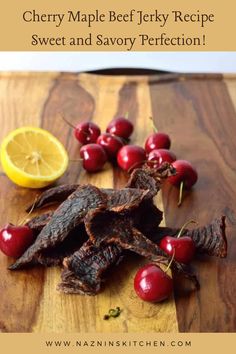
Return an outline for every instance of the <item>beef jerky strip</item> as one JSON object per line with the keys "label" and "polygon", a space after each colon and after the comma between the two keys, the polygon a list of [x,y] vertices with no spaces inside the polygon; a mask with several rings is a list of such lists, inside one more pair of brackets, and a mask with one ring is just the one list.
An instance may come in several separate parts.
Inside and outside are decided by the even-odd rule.
{"label": "beef jerky strip", "polygon": [[59,244],[55,247],[47,248],[43,250],[38,253],[36,258],[38,263],[48,267],[49,266],[61,265],[64,258],[69,256],[75,253],[88,239],[88,237],[84,227],[83,223],[78,226],[72,230],[70,232],[66,238]]}
{"label": "beef jerky strip", "polygon": [[51,219],[53,215],[54,212],[52,211],[45,213],[34,217],[27,222],[26,225],[33,231],[35,235],[38,235],[39,233],[43,228]]}
{"label": "beef jerky strip", "polygon": [[73,193],[60,206],[54,213],[51,219],[41,231],[36,240],[14,264],[9,267],[11,270],[20,268],[33,261],[37,261],[37,254],[44,249],[55,247],[63,241],[74,228],[80,224],[87,213],[91,209],[102,208],[106,207],[106,197],[97,187],[90,185],[86,185],[80,187]]}
{"label": "beef jerky strip", "polygon": [[[149,192],[136,189],[126,188],[121,190],[105,189],[103,190],[108,197],[108,208],[111,210],[118,211],[122,210],[135,208],[137,205],[137,200],[139,205],[141,199]],[[45,225],[49,222],[53,215],[54,211],[51,211],[46,213],[36,216],[29,220],[26,224],[28,226],[37,234],[42,230]],[[162,215],[161,211],[159,211],[160,215]]]}
{"label": "beef jerky strip", "polygon": [[[64,186],[55,187],[44,192],[39,196],[35,203],[29,206],[26,211],[27,211],[33,208],[34,210],[40,208],[41,208],[51,203],[63,202],[65,200],[74,192],[76,188],[74,187],[77,185],[62,185]],[[127,196],[124,196],[124,194],[119,194],[119,190],[110,189],[106,189],[100,188],[101,191],[109,196],[111,195],[115,195],[115,197],[120,205],[124,204],[122,200],[123,198],[127,199],[129,191],[130,191],[130,196],[132,197],[131,193],[134,188],[128,188],[121,190],[125,192],[127,192]]]}
{"label": "beef jerky strip", "polygon": [[174,174],[175,174],[175,169],[170,164],[165,162],[157,169],[153,169],[148,167],[148,166],[141,168],[136,169],[132,172],[128,182],[127,183],[126,187],[133,188],[147,189],[149,190],[149,194],[148,196],[149,198],[153,197],[157,194],[161,187],[161,180],[166,178]]}
{"label": "beef jerky strip", "polygon": [[[122,248],[116,244],[100,245],[98,248],[89,241],[90,247],[89,252],[86,244],[85,246],[76,252],[70,257],[64,261],[66,268],[62,273],[62,282],[58,288],[64,292],[86,294],[95,295],[100,291],[103,274],[108,269],[119,259],[120,261],[122,254]],[[162,219],[162,213],[158,208],[154,206],[151,200],[143,200],[140,202],[136,189],[129,189],[125,189],[116,191],[112,190],[107,190],[106,192],[108,196],[108,209],[118,212],[129,210],[138,206],[133,213],[136,217],[137,224],[143,229],[149,230],[157,227]],[[94,272],[93,261],[91,266],[85,268],[83,263],[84,255],[84,247],[86,248],[85,255],[88,253],[92,261],[96,254],[96,260],[100,260],[101,254],[108,248],[110,257],[105,257],[106,260],[105,267],[103,262],[95,262],[96,267]],[[147,221],[145,224],[146,218],[140,218],[140,214],[144,212],[147,217]],[[143,196],[144,198],[147,194],[146,192]],[[137,195],[135,198],[135,191]],[[90,285],[92,281],[93,286]],[[107,229],[110,228],[109,224]],[[137,230],[136,233],[140,233]],[[84,274],[85,271],[86,277]]]}
{"label": "beef jerky strip", "polygon": [[[134,188],[133,190],[126,189],[126,190],[122,192],[120,191],[108,191],[108,194],[113,197],[109,199],[111,200],[109,208],[110,207],[117,211],[123,210],[126,209],[131,209],[131,207],[136,207],[137,201],[140,198],[139,195],[141,191],[139,190],[136,191],[136,196]],[[41,254],[40,261],[42,264],[43,259],[42,255]],[[48,263],[48,261],[47,261],[43,263]],[[49,244],[49,248],[50,250],[50,246]]]}
{"label": "beef jerky strip", "polygon": [[66,293],[72,293],[94,295],[100,291],[103,280],[104,273],[113,265],[117,264],[121,257],[121,248],[116,245],[104,245],[100,247],[95,246],[88,240],[81,248],[70,257],[66,258],[63,263],[65,267],[62,273],[62,282],[58,285],[58,289]]}
{"label": "beef jerky strip", "polygon": [[[175,170],[168,163],[164,163],[157,169],[152,169],[148,167],[144,168],[135,169],[132,173],[126,186],[128,188],[137,188],[141,189],[146,190],[148,189],[150,193],[148,197],[150,198],[156,195],[160,188],[161,183],[160,180],[174,174]],[[47,190],[42,193],[38,198],[35,203],[29,206],[26,211],[33,209],[41,208],[46,205],[52,203],[63,202],[77,189],[79,185],[75,184],[67,184],[55,187]],[[113,189],[100,189],[105,193],[109,194]]]}
{"label": "beef jerky strip", "polygon": [[[104,276],[104,272],[114,264],[121,260],[122,258],[123,251],[120,246],[114,244],[104,245],[97,247],[89,240],[88,243],[83,245],[82,248],[77,251],[63,262],[66,267],[62,273],[62,282],[57,288],[67,293],[76,293],[94,295],[100,291],[102,281]],[[124,212],[134,207],[136,201],[137,208],[131,212],[130,216],[135,215],[136,222],[139,227],[146,231],[152,230],[157,228],[162,218],[162,213],[158,208],[154,206],[151,200],[143,200],[137,196],[142,191],[134,189],[124,189],[122,190],[111,190],[108,194],[108,209]],[[86,252],[88,252],[89,256],[99,261],[104,252],[106,261],[104,268],[104,262],[95,262],[96,268],[94,269],[93,265],[85,268],[83,262]],[[145,218],[140,217],[143,212],[145,212]],[[147,191],[141,196],[145,197]],[[85,266],[88,266],[87,261]]]}
{"label": "beef jerky strip", "polygon": [[[76,185],[62,185],[64,186],[55,187],[48,190],[47,190],[41,194],[34,204],[29,206],[26,211],[31,210],[33,207],[33,210],[44,207],[45,206],[51,203],[63,202],[65,200],[75,191],[76,187]],[[133,192],[132,192],[134,188],[125,188],[121,190],[107,189],[105,189],[101,188],[100,190],[105,194],[109,195],[107,196],[112,196],[113,199],[116,199],[116,207],[122,206],[123,207],[125,201],[129,202],[129,197],[131,198],[135,198]]]}
{"label": "beef jerky strip", "polygon": [[[148,192],[147,190],[143,190],[132,188],[134,189],[124,188],[126,189],[118,190],[102,190],[106,192],[105,194],[107,198],[106,209],[113,212],[120,213],[123,215],[126,213],[134,212],[142,203],[145,199],[146,196]],[[93,216],[94,214],[98,214],[105,209],[96,208],[94,209],[90,209],[93,210]],[[83,223],[84,227],[85,229],[85,223],[84,225]],[[158,217],[160,216],[158,213]]]}
{"label": "beef jerky strip", "polygon": [[140,231],[147,237],[152,240],[152,235],[156,235],[157,231],[158,228],[161,222],[163,217],[163,213],[154,205],[152,199],[148,200],[146,200],[142,201],[142,202],[138,208],[131,213],[131,217],[133,218],[133,223],[136,228]]}
{"label": "beef jerky strip", "polygon": [[[38,248],[34,247],[34,263],[39,263],[45,265],[53,265],[60,264],[64,256],[70,254],[81,247],[82,243],[81,244],[82,237],[80,232],[76,233],[75,226],[73,223],[73,218],[77,219],[77,214],[71,215],[68,214],[68,218],[71,218],[71,223],[72,225],[67,234],[62,234],[63,238],[58,238],[52,245],[52,236],[51,232],[48,232],[48,226],[51,230],[53,222],[54,233],[58,221],[58,227],[59,229],[63,227],[62,223],[66,223],[60,218],[58,218],[58,212],[56,211],[51,218],[51,219],[45,227],[46,230],[41,231],[41,235],[43,234],[44,245],[40,244],[38,246],[38,237],[35,243]],[[130,210],[137,207],[142,201],[146,195],[148,191],[143,191],[139,189],[127,189],[115,191],[111,190],[109,193],[109,202],[107,202],[107,196],[102,194],[96,187],[93,188],[101,193],[100,194],[104,196],[104,207],[112,208],[111,210],[121,211]],[[86,198],[79,192],[85,188],[85,186],[80,188],[75,192],[82,198]],[[89,209],[88,207],[81,219],[81,223],[83,222],[83,218]],[[34,218],[31,224],[35,224],[36,219]],[[71,235],[74,229],[74,240]],[[73,195],[71,195],[68,200],[72,199]],[[21,260],[18,261],[21,267]],[[51,239],[47,241],[47,237]],[[62,204],[65,205],[66,201]],[[93,207],[91,203],[90,207]],[[74,197],[73,199],[75,204]]]}
{"label": "beef jerky strip", "polygon": [[[225,232],[226,225],[225,224],[225,216],[220,216],[222,217],[217,218],[210,223],[206,226],[201,227],[190,230],[187,229],[183,230],[183,235],[188,236],[192,238],[196,246],[197,252],[206,254],[210,256],[215,256],[223,258],[227,257],[227,240]],[[149,238],[154,242],[159,242],[163,237],[167,235],[177,237],[179,229],[174,229],[166,227],[159,227]]]}
{"label": "beef jerky strip", "polygon": [[195,243],[196,247],[199,252],[220,257],[223,258],[227,256],[227,240],[225,232],[225,215],[220,218],[216,219],[210,224],[206,226],[201,227],[194,230],[187,230],[186,235],[191,237]]}
{"label": "beef jerky strip", "polygon": [[148,190],[143,190],[135,188],[123,188],[125,189],[117,190],[112,189],[110,190],[102,190],[107,196],[107,210],[113,211],[118,213],[119,212],[123,212],[127,211],[130,212],[135,209],[136,210],[139,206],[141,203],[146,197],[149,192]]}
{"label": "beef jerky strip", "polygon": [[169,259],[163,251],[154,243],[145,237],[138,229],[134,228],[132,218],[126,215],[117,213],[110,211],[102,211],[98,212],[95,210],[91,210],[84,219],[86,231],[92,243],[98,247],[105,244],[114,244],[118,245],[123,249],[130,250],[145,257],[155,257],[156,261],[167,264]]}
{"label": "beef jerky strip", "polygon": [[41,208],[46,205],[53,203],[62,202],[66,200],[79,186],[78,184],[65,184],[48,189],[41,194],[34,203],[29,206],[26,210],[28,213],[30,210],[34,210],[36,209]]}
{"label": "beef jerky strip", "polygon": [[[163,213],[155,206],[151,200],[143,200],[137,208],[133,211],[132,216],[134,220],[134,225],[143,233],[149,238],[155,240],[159,240],[164,236],[165,228],[161,228],[161,233],[159,238],[159,229],[157,233],[158,226],[162,220]],[[127,188],[122,190],[111,190],[106,189],[106,193],[108,197],[108,208],[111,210],[125,210],[125,208],[129,209],[128,205],[128,201],[132,201],[131,202],[135,208],[135,204],[134,202],[137,197],[132,191],[136,190]],[[38,235],[43,228],[49,222],[53,215],[54,211],[52,211],[36,216],[29,220],[26,224],[28,226],[34,231],[35,235]],[[175,229],[171,229],[166,228],[166,233],[169,229],[172,235],[179,231]],[[143,198],[145,195],[144,191]],[[140,193],[140,190],[137,191]]]}

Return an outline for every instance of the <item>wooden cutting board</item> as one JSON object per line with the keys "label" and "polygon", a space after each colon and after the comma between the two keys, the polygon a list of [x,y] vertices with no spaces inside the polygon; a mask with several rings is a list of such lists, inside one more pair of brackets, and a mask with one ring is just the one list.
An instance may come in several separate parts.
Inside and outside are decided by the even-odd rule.
{"label": "wooden cutting board", "polygon": [[[90,119],[98,123],[103,131],[112,118],[129,112],[129,116],[136,126],[131,141],[136,144],[143,144],[146,136],[153,130],[148,117],[153,116],[159,130],[167,132],[172,137],[172,148],[179,158],[190,160],[199,170],[199,180],[195,188],[186,196],[182,206],[177,208],[177,189],[166,185],[156,204],[165,211],[165,221],[168,226],[180,227],[185,221],[193,218],[202,225],[209,222],[215,217],[225,213],[227,217],[229,248],[228,258],[224,260],[200,256],[193,264],[201,284],[201,291],[188,293],[178,290],[170,300],[161,304],[147,304],[138,299],[133,290],[133,277],[136,270],[144,261],[139,257],[132,256],[115,269],[106,282],[102,293],[94,297],[62,294],[56,291],[56,286],[60,279],[60,268],[43,269],[39,267],[23,271],[9,272],[6,267],[13,261],[0,254],[0,295],[0,331],[5,332],[176,332],[236,332],[236,326],[236,180],[236,76],[208,75],[184,75],[174,74],[151,76],[101,76],[92,74],[40,73],[0,73],[0,120],[1,124],[0,139],[13,129],[25,125],[39,126],[49,130],[64,143],[72,160],[79,157],[79,147],[70,128],[61,119],[59,113],[63,113],[74,125],[82,119]],[[0,197],[0,226],[10,222],[16,223],[25,216],[24,210],[27,205],[32,202],[39,191],[32,191],[17,187],[10,182],[1,170]],[[107,164],[103,173],[88,175],[81,167],[80,162],[71,162],[67,172],[58,183],[92,183],[98,186],[118,188],[124,186],[127,178],[120,170]],[[103,315],[111,308],[119,305],[122,310],[121,317],[104,322]]]}

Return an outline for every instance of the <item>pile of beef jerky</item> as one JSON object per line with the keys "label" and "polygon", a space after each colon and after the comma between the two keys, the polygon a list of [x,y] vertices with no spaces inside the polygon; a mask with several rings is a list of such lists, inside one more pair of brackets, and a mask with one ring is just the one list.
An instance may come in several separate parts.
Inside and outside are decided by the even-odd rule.
{"label": "pile of beef jerky", "polygon": [[[14,270],[37,264],[48,266],[63,265],[62,280],[58,287],[62,292],[95,295],[100,291],[106,271],[111,267],[120,263],[125,253],[134,252],[147,258],[153,263],[160,264],[169,264],[170,258],[157,246],[160,239],[166,235],[177,236],[179,230],[159,226],[162,219],[162,212],[155,206],[153,199],[160,189],[162,180],[174,173],[173,167],[165,162],[158,170],[147,167],[140,168],[133,171],[125,188],[120,190],[108,189],[100,189],[92,185],[63,185],[44,191],[32,207],[36,209],[52,203],[61,203],[56,210],[35,217],[27,223],[37,236],[35,241],[15,263],[8,268]],[[225,218],[224,215],[207,226],[191,230],[185,229],[183,234],[190,236],[194,241],[198,252],[204,253],[213,256],[226,257],[227,251],[227,242],[225,234]],[[184,276],[193,281],[195,286],[199,285],[196,277],[187,266],[174,261],[171,266],[173,272]]]}

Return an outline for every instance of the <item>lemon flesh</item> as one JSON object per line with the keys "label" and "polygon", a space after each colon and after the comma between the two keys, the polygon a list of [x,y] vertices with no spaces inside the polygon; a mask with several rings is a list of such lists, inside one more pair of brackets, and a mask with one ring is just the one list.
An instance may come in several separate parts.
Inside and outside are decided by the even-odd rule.
{"label": "lemon flesh", "polygon": [[33,127],[23,127],[13,131],[8,135],[4,139],[1,146],[1,161],[3,169],[7,176],[16,184],[23,187],[32,188],[42,188],[54,182],[64,174],[68,166],[68,155],[63,145],[50,133],[44,129]]}

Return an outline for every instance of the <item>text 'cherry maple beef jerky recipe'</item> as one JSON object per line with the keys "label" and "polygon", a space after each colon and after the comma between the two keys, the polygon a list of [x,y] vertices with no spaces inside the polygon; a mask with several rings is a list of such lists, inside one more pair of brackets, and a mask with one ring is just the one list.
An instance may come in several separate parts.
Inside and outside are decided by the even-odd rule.
{"label": "text 'cherry maple beef jerky recipe'", "polygon": [[56,27],[60,27],[63,21],[72,22],[86,23],[88,27],[91,27],[93,23],[102,22],[115,22],[122,23],[133,22],[139,25],[148,22],[153,22],[158,23],[160,27],[163,27],[171,20],[177,23],[186,22],[200,23],[200,27],[204,27],[207,22],[214,22],[214,14],[209,14],[201,13],[198,9],[196,13],[185,13],[181,11],[172,11],[169,13],[161,13],[156,10],[152,13],[148,13],[141,10],[132,9],[129,13],[118,13],[114,11],[109,11],[106,13],[102,13],[97,10],[93,13],[84,13],[80,11],[75,12],[73,11],[69,11],[66,13],[40,13],[35,10],[28,10],[23,13],[23,18],[25,22],[51,22],[55,23]]}
{"label": "text 'cherry maple beef jerky recipe'", "polygon": [[[141,10],[130,9],[130,11],[123,13],[111,10],[106,12],[102,12],[98,10],[88,13],[69,10],[64,13],[52,13],[40,12],[34,9],[23,11],[22,17],[25,24],[41,24],[48,23],[52,24],[57,28],[62,27],[66,24],[77,23],[85,29],[91,29],[98,24],[117,24],[121,26],[132,24],[137,27],[138,31],[136,35],[108,35],[105,33],[96,33],[88,32],[82,36],[61,36],[61,32],[56,36],[43,37],[37,33],[33,33],[31,37],[31,44],[33,47],[38,46],[74,46],[87,47],[91,46],[104,47],[108,49],[113,46],[120,46],[129,51],[134,49],[139,46],[191,46],[189,45],[200,46],[206,44],[206,37],[204,33],[200,35],[196,31],[196,36],[190,36],[181,32],[181,24],[197,25],[198,27],[203,29],[208,25],[215,21],[215,15],[212,13],[204,13],[199,10],[189,13],[178,10],[174,10],[169,12],[163,12],[156,10],[152,12],[148,12]],[[167,31],[171,24],[177,24],[180,31],[177,35],[169,35]],[[155,35],[144,32],[146,25],[151,23],[155,24]],[[157,32],[161,29],[166,30],[166,32]]]}

